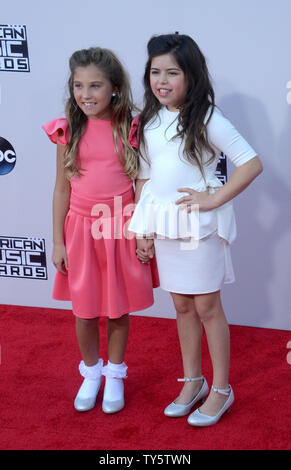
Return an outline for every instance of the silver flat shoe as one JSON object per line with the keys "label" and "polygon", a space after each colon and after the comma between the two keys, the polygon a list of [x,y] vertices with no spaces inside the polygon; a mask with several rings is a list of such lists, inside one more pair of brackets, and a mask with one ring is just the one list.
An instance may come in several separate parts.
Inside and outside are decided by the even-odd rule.
{"label": "silver flat shoe", "polygon": [[[125,405],[124,396],[124,386],[123,379],[127,378],[126,374],[127,368],[126,364],[124,362],[120,364],[114,364],[109,361],[108,360],[108,364],[102,369],[102,373],[106,378],[102,407],[103,412],[109,414],[117,413],[123,409]],[[121,398],[117,400],[111,401],[104,398],[108,390],[107,387],[110,389],[110,380],[116,380],[120,382],[120,394]]]}
{"label": "silver flat shoe", "polygon": [[188,418],[188,423],[193,426],[205,427],[213,425],[217,423],[225,412],[230,412],[232,405],[234,401],[234,394],[231,385],[226,389],[219,389],[213,386],[212,385],[212,390],[218,393],[228,396],[228,398],[218,413],[214,416],[210,416],[202,413],[197,408]]}
{"label": "silver flat shoe", "polygon": [[[100,384],[95,395],[88,398],[82,398],[77,395],[74,401],[74,407],[77,411],[81,412],[85,412],[90,410],[94,408],[96,403],[97,396],[100,386]],[[101,384],[101,379],[100,382]],[[80,389],[79,392],[81,389],[80,387]]]}
{"label": "silver flat shoe", "polygon": [[169,417],[181,417],[187,415],[191,410],[194,405],[200,400],[201,400],[207,396],[209,391],[208,385],[206,380],[202,375],[201,377],[191,378],[178,379],[178,381],[182,381],[186,382],[193,381],[197,381],[203,379],[203,382],[200,390],[190,403],[186,404],[187,405],[182,404],[178,404],[174,401],[164,409],[164,414]]}
{"label": "silver flat shoe", "polygon": [[[90,410],[94,408],[99,390],[101,385],[102,377],[101,373],[103,365],[103,360],[100,358],[98,362],[94,368],[87,367],[83,360],[79,365],[79,370],[81,374],[84,378],[84,380],[80,388],[74,401],[74,407],[77,411],[81,412],[85,412]],[[93,394],[91,396],[84,398],[82,395],[85,393],[83,391],[88,381],[93,381],[97,384]]]}
{"label": "silver flat shoe", "polygon": [[114,401],[103,400],[102,407],[103,412],[109,414],[117,413],[123,409],[125,404],[124,402],[124,398],[122,398],[122,399]]}

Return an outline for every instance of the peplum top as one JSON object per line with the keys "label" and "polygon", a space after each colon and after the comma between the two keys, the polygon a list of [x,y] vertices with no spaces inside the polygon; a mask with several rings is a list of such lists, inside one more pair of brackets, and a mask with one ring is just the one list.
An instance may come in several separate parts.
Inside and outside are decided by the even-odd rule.
{"label": "peplum top", "polygon": [[[216,231],[220,237],[230,243],[236,238],[236,224],[232,201],[230,201],[216,209],[208,211],[193,211],[188,215],[186,210],[182,210],[174,203],[186,193],[177,192],[177,188],[184,188],[188,187],[200,192],[208,190],[211,194],[223,185],[215,173],[221,151],[229,158],[235,166],[239,166],[254,158],[257,154],[230,122],[216,107],[207,126],[208,140],[217,153],[215,160],[210,164],[205,164],[212,155],[205,152],[202,157],[205,181],[197,165],[189,163],[183,156],[183,143],[179,137],[171,140],[177,133],[178,112],[170,112],[166,107],[162,107],[157,116],[144,127],[146,154],[150,164],[140,157],[140,169],[138,179],[148,179],[143,188],[129,227],[130,230],[141,235],[150,235],[154,234],[173,239],[192,237],[196,239],[201,239]],[[136,135],[138,128],[138,118],[135,118],[132,126],[131,137],[131,145],[136,145]],[[204,121],[206,122],[209,115],[209,111]]]}
{"label": "peplum top", "polygon": [[[77,161],[81,169],[80,176],[75,175],[70,178],[70,184],[73,193],[83,197],[97,200],[102,199],[108,199],[124,193],[132,188],[132,180],[125,174],[114,144],[111,122],[110,120],[94,119],[88,119],[84,133],[81,138],[78,145]],[[68,121],[64,118],[60,118],[51,121],[42,126],[51,141],[66,146],[69,140],[69,128]],[[122,148],[121,140],[118,147]]]}

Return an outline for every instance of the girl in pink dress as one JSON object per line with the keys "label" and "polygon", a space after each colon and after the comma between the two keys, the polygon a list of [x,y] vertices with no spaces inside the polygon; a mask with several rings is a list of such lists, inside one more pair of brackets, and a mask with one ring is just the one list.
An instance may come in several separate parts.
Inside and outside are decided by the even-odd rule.
{"label": "girl in pink dress", "polygon": [[[71,300],[73,312],[76,318],[76,332],[82,358],[79,369],[84,379],[73,406],[79,411],[86,411],[94,408],[101,381],[102,375],[106,376],[102,408],[105,413],[114,413],[124,408],[124,388],[122,379],[126,377],[127,367],[124,360],[129,328],[129,313],[147,308],[153,304],[153,288],[159,284],[154,261],[149,264],[139,262],[136,257],[136,243],[134,235],[127,230],[133,210],[134,195],[132,181],[138,171],[135,150],[127,143],[131,121],[132,103],[128,78],[120,62],[110,50],[99,48],[75,51],[70,60],[69,96],[66,106],[66,118],[56,119],[42,126],[52,142],[57,144],[57,173],[53,199],[53,221],[54,243],[52,259],[57,271],[52,297],[59,300]],[[103,361],[99,356],[99,317],[107,317],[108,351],[108,364],[103,368]]]}

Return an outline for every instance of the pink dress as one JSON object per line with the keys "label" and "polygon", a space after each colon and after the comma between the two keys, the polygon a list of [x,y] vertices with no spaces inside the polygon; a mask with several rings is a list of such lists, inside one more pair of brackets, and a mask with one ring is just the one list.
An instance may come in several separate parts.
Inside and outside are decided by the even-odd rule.
{"label": "pink dress", "polygon": [[[52,297],[58,300],[71,300],[74,314],[81,318],[109,317],[114,319],[128,313],[145,309],[153,305],[153,287],[157,287],[159,283],[155,259],[151,264],[142,264],[136,257],[136,243],[134,234],[127,230],[133,210],[134,196],[131,179],[125,174],[115,149],[110,120],[99,120],[89,119],[84,133],[79,143],[77,160],[81,169],[81,177],[73,176],[70,180],[71,189],[70,206],[65,222],[64,232],[68,263],[68,272],[66,276],[57,270]],[[67,145],[69,137],[69,127],[66,119],[62,118],[52,121],[42,126],[52,142]]]}

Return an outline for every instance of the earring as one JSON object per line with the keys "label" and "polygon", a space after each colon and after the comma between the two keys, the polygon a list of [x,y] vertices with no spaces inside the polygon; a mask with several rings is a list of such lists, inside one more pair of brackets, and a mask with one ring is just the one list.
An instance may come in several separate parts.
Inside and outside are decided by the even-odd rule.
{"label": "earring", "polygon": [[118,102],[118,97],[119,99],[118,91],[117,93],[113,92],[112,94],[111,103],[113,106]]}

